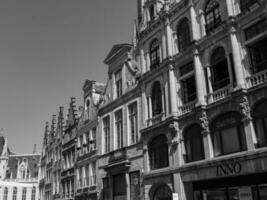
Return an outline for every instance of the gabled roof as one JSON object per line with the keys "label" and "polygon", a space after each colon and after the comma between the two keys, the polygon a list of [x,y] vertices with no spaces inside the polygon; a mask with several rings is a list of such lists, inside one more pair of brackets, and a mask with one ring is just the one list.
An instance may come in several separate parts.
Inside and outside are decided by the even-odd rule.
{"label": "gabled roof", "polygon": [[110,64],[112,59],[115,57],[117,56],[115,55],[120,55],[118,54],[124,51],[130,51],[133,46],[133,45],[127,43],[124,43],[120,44],[114,45],[108,54],[104,61],[104,63],[108,65]]}
{"label": "gabled roof", "polygon": [[70,126],[73,126],[77,121],[76,104],[76,100],[73,96],[71,99],[71,101],[69,105],[68,113],[67,117],[66,128]]}

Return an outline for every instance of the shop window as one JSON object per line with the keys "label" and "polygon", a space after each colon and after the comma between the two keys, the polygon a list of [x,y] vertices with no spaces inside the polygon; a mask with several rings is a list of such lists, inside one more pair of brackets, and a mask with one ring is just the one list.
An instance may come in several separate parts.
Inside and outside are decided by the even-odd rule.
{"label": "shop window", "polygon": [[150,45],[150,65],[151,63],[150,69],[152,70],[159,67],[160,59],[160,54],[159,43],[158,39],[153,39]]}
{"label": "shop window", "polygon": [[113,198],[114,200],[121,199],[125,199],[126,197],[126,183],[125,174],[117,174],[119,175],[114,175],[113,178]]}
{"label": "shop window", "polygon": [[169,166],[168,146],[166,137],[163,135],[159,135],[153,139],[149,145],[149,151],[150,165],[150,169],[152,170],[167,167]]}
{"label": "shop window", "polygon": [[215,91],[228,85],[229,85],[230,81],[228,67],[228,65],[226,56],[225,51],[222,47],[218,47],[213,53],[211,57],[211,66],[212,82],[212,86],[214,91]]}
{"label": "shop window", "polygon": [[185,19],[182,19],[177,28],[178,47],[179,51],[180,52],[184,51],[189,47],[191,43],[190,38],[190,34],[189,23],[187,18],[183,18]]}
{"label": "shop window", "polygon": [[256,130],[257,142],[257,146],[260,147],[267,146],[267,109],[266,111],[267,105],[267,100],[265,100],[265,101],[259,104],[255,109],[253,114],[254,122]]}
{"label": "shop window", "polygon": [[105,146],[104,152],[106,153],[110,151],[110,117],[108,116],[103,119],[103,123],[104,139],[104,148]]}
{"label": "shop window", "polygon": [[258,3],[258,4],[260,3],[259,0],[240,0],[240,8],[242,13],[244,13],[250,11],[251,7],[252,5],[253,7],[253,5]]}
{"label": "shop window", "polygon": [[137,172],[132,172],[128,175],[130,175],[130,200],[139,200],[140,198],[140,175],[139,171],[135,171]]}
{"label": "shop window", "polygon": [[138,140],[138,128],[137,111],[137,103],[135,102],[131,104],[130,104],[128,108],[129,116],[129,124],[130,140],[130,144],[133,144],[137,142]]}
{"label": "shop window", "polygon": [[193,125],[187,129],[183,135],[184,136],[184,140],[186,151],[186,162],[189,162],[196,161],[204,159],[204,155],[203,142],[201,133],[202,129],[199,125],[195,124]]}
{"label": "shop window", "polygon": [[13,190],[13,195],[12,200],[17,200],[17,187],[14,187]]}
{"label": "shop window", "polygon": [[151,94],[152,102],[152,116],[155,116],[161,114],[163,110],[162,105],[163,107],[162,102],[162,93],[161,86],[160,82],[156,81],[153,85],[152,90],[152,96]]}
{"label": "shop window", "polygon": [[158,187],[154,194],[153,199],[154,200],[172,200],[172,192],[168,186],[167,185],[163,185],[163,186]]}
{"label": "shop window", "polygon": [[208,1],[206,5],[205,10],[204,16],[205,14],[206,29],[206,33],[208,34],[216,28],[221,24],[220,6],[220,4],[216,1],[218,0],[208,0]]}
{"label": "shop window", "polygon": [[31,200],[35,200],[36,194],[36,187],[33,187],[32,190]]}
{"label": "shop window", "polygon": [[117,147],[117,149],[120,148],[124,147],[123,146],[123,131],[122,116],[122,110],[119,110],[115,112],[115,130],[117,142],[116,141]]}
{"label": "shop window", "polygon": [[118,97],[122,96],[122,71],[121,69],[119,70],[115,73],[115,80],[116,94],[117,99]]}
{"label": "shop window", "polygon": [[103,198],[104,200],[108,200],[109,198],[110,189],[109,188],[109,180],[107,177],[102,179],[103,183]]}
{"label": "shop window", "polygon": [[245,135],[241,118],[240,114],[236,112],[229,112],[217,118],[212,124],[212,133],[214,152],[215,156],[218,156],[237,152],[242,151],[246,149],[246,144]]}

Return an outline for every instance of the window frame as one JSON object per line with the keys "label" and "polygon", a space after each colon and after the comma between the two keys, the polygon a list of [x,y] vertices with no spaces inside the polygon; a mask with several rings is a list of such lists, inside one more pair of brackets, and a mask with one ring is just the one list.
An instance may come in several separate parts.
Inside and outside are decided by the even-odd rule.
{"label": "window frame", "polygon": [[123,128],[123,109],[120,109],[114,112],[114,117],[115,123],[114,121],[115,127],[114,125],[116,137],[116,149],[119,149],[123,147],[124,145]]}
{"label": "window frame", "polygon": [[116,95],[116,98],[118,98],[122,96],[122,69],[117,70],[114,74],[115,80]]}
{"label": "window frame", "polygon": [[137,143],[138,139],[138,114],[137,101],[133,102],[128,105],[128,114],[129,128],[129,132],[130,144],[134,144]]}
{"label": "window frame", "polygon": [[178,47],[179,53],[184,51],[190,46],[191,42],[191,36],[189,22],[188,18],[185,18],[181,19],[177,27],[177,37]]}
{"label": "window frame", "polygon": [[[204,11],[205,25],[207,35],[208,34],[219,26],[222,21],[221,18],[220,8],[220,4],[216,1],[218,0],[208,0],[206,3]],[[211,5],[209,4],[214,4],[209,8],[207,8]]]}
{"label": "window frame", "polygon": [[163,92],[162,90],[161,83],[159,81],[155,81],[152,86],[151,93],[151,100],[152,106],[151,104],[152,110],[152,117],[154,117],[163,113],[163,98],[162,100],[163,96],[162,97]]}
{"label": "window frame", "polygon": [[110,139],[110,116],[108,115],[104,117],[103,120],[103,130],[104,136],[103,134],[104,138],[104,153],[106,153],[110,152],[111,148],[110,141],[111,137]]}
{"label": "window frame", "polygon": [[158,39],[157,38],[153,38],[151,42],[149,47],[150,63],[150,70],[152,70],[158,68],[160,63],[160,43]]}

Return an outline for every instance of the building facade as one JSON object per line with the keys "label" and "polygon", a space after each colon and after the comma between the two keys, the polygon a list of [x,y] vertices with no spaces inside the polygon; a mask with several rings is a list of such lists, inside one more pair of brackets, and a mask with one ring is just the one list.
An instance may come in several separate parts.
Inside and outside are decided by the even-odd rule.
{"label": "building facade", "polygon": [[39,164],[40,154],[37,153],[35,148],[32,154],[18,154],[11,151],[8,146],[7,138],[6,138],[1,131],[0,140],[0,162],[1,166],[0,171],[1,175],[0,180],[0,200],[37,200],[39,196],[38,182],[38,178]]}
{"label": "building facade", "polygon": [[168,200],[175,199],[188,200],[239,199],[262,200],[267,198],[267,136],[266,132],[267,122],[267,62],[267,2],[262,0],[137,0],[137,20],[132,44],[115,44],[103,62],[108,66],[107,82],[105,86],[93,81],[86,81],[83,88],[84,93],[82,113],[74,119],[75,114],[69,114],[66,128],[63,139],[69,137],[68,141],[63,142],[61,153],[66,163],[61,171],[61,181],[64,197],[72,199],[131,200]]}

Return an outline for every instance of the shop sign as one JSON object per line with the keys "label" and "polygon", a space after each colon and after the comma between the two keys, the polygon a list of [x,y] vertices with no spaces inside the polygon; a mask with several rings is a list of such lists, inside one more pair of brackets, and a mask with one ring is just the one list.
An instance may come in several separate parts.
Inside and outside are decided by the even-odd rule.
{"label": "shop sign", "polygon": [[217,176],[223,176],[239,174],[241,172],[242,168],[242,167],[241,163],[237,162],[224,162],[216,166],[216,170]]}
{"label": "shop sign", "polygon": [[252,195],[251,188],[249,187],[242,187],[238,189],[239,193],[239,200],[252,200]]}
{"label": "shop sign", "polygon": [[172,200],[179,200],[179,198],[178,193],[172,193]]}

